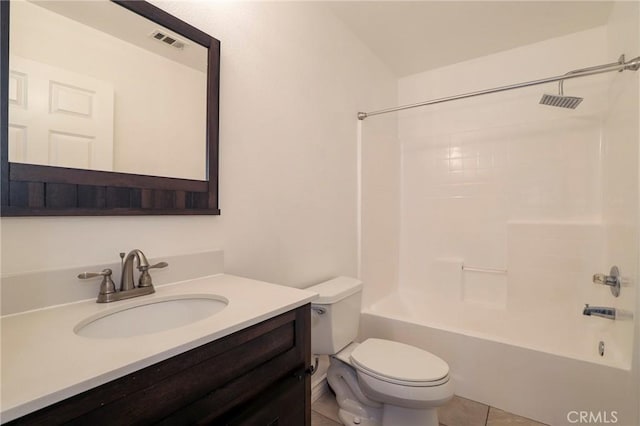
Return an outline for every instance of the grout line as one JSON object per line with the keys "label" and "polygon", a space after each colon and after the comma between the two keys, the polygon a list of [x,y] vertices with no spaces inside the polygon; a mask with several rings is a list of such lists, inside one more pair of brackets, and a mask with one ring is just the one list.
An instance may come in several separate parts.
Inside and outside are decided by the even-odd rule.
{"label": "grout line", "polygon": [[489,414],[492,407],[490,406],[488,406],[487,414],[486,417],[485,422],[485,426],[487,426],[488,422]]}

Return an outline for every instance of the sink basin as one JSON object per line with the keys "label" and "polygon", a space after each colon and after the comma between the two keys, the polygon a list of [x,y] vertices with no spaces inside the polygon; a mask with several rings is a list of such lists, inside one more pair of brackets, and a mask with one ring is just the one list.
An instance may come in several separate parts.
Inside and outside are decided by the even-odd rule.
{"label": "sink basin", "polygon": [[158,298],[148,301],[143,301],[139,304],[116,307],[87,318],[76,325],[74,331],[77,335],[94,338],[121,338],[141,335],[163,331],[187,325],[209,317],[223,310],[228,304],[228,300],[222,296],[208,295],[184,295]]}

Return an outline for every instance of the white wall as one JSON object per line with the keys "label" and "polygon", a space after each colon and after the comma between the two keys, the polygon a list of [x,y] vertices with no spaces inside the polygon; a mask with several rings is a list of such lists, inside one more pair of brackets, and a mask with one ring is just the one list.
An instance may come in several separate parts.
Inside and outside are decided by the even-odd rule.
{"label": "white wall", "polygon": [[7,273],[107,262],[117,258],[118,252],[138,247],[152,257],[218,248],[225,250],[226,272],[293,286],[305,286],[333,276],[356,274],[356,116],[357,110],[381,108],[396,102],[396,81],[387,69],[338,21],[317,5],[296,3],[200,2],[156,2],[161,7],[222,41],[220,157],[220,204],[223,215],[215,217],[2,218],[2,270]]}
{"label": "white wall", "polygon": [[400,208],[399,187],[400,171],[400,144],[397,138],[397,118],[395,114],[376,116],[361,122],[362,130],[362,239],[362,259],[361,278],[364,282],[363,305],[367,306],[394,291],[398,285],[399,264]]}

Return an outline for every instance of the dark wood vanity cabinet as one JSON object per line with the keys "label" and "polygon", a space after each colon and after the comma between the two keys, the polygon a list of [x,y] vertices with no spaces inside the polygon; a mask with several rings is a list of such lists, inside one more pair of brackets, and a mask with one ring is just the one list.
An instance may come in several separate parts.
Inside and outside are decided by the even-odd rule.
{"label": "dark wood vanity cabinet", "polygon": [[170,426],[202,424],[244,426],[310,426],[310,377],[308,373],[310,356],[310,306],[306,305],[283,314],[105,384],[10,422],[9,425],[48,425],[63,424],[86,425],[142,425],[153,424]]}

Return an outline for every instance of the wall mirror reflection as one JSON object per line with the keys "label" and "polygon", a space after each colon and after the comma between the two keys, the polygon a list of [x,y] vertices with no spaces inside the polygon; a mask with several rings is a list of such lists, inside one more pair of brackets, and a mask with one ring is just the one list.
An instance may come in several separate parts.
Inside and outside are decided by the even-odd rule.
{"label": "wall mirror reflection", "polygon": [[11,0],[10,13],[8,147],[9,162],[207,181],[207,77],[208,49],[177,33],[110,1],[37,1]]}
{"label": "wall mirror reflection", "polygon": [[132,215],[220,215],[218,205],[218,133],[220,70],[220,41],[157,7],[141,0],[48,1],[0,0],[0,120],[3,130],[0,134],[0,216]]}

